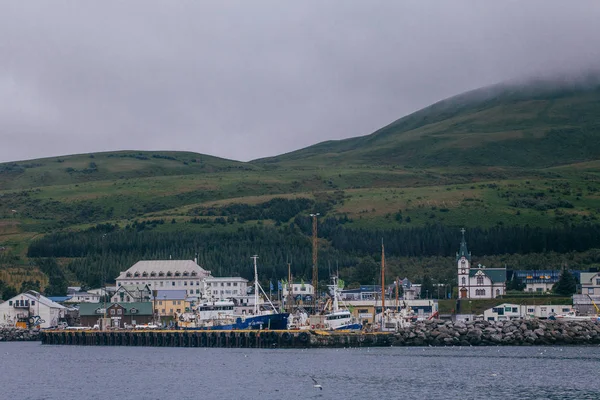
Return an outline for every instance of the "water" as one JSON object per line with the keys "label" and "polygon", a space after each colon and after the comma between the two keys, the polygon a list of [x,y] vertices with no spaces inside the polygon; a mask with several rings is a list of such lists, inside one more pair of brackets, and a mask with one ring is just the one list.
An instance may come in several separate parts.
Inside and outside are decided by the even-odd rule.
{"label": "water", "polygon": [[[145,399],[395,399],[600,399],[600,347],[501,347],[314,349],[248,349],[48,346],[31,343],[0,343],[0,399],[18,400],[23,399]],[[320,391],[314,387],[309,375],[315,376],[324,389]]]}

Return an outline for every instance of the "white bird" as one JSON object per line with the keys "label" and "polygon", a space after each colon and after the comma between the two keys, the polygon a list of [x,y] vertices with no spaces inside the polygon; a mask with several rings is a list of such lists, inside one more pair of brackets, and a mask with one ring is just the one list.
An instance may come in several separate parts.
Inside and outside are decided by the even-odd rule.
{"label": "white bird", "polygon": [[317,382],[315,378],[311,376],[310,378],[311,378],[314,383],[313,387],[316,388],[320,389],[318,390],[323,390],[322,386]]}

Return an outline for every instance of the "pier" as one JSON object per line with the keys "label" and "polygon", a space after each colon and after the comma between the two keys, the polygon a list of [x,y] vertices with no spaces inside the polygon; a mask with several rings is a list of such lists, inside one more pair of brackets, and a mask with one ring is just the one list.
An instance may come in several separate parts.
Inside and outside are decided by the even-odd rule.
{"label": "pier", "polygon": [[106,346],[142,346],[165,347],[210,347],[233,348],[294,348],[329,347],[390,346],[395,340],[395,335],[391,333],[366,333],[311,331],[217,331],[161,330],[129,331],[73,331],[62,330],[58,331],[46,331],[41,334],[42,344],[57,345]]}
{"label": "pier", "polygon": [[600,345],[600,323],[592,320],[584,321],[557,321],[532,319],[497,322],[486,321],[454,322],[434,320],[420,322],[396,332],[326,331],[314,330],[247,330],[225,331],[173,330],[120,330],[108,331],[86,330],[49,330],[40,332],[41,344],[56,345],[107,346],[201,347],[242,348],[326,348],[400,346],[491,346],[506,345],[510,346],[531,345]]}

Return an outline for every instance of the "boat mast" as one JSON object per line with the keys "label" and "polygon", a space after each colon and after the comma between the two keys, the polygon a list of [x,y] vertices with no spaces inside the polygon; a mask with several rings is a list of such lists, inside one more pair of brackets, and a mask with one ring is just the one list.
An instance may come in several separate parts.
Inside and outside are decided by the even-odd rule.
{"label": "boat mast", "polygon": [[293,286],[291,272],[291,264],[292,263],[288,262],[288,283],[287,288],[288,293],[287,300],[288,312],[292,312],[292,303],[293,294],[291,290],[293,290]]}
{"label": "boat mast", "polygon": [[254,263],[254,270],[255,274],[254,285],[254,315],[257,315],[259,310],[258,306],[259,294],[259,288],[257,270],[257,260],[258,256],[254,254],[251,258],[253,259]]}
{"label": "boat mast", "polygon": [[399,285],[400,281],[398,276],[396,279],[396,283],[395,292],[396,302],[395,306],[396,308],[396,312],[398,312],[399,302]]}
{"label": "boat mast", "polygon": [[383,324],[385,308],[385,257],[384,248],[383,237],[381,247],[382,251],[381,266],[381,296],[382,296],[381,300],[382,308],[381,325],[381,329],[383,332]]}

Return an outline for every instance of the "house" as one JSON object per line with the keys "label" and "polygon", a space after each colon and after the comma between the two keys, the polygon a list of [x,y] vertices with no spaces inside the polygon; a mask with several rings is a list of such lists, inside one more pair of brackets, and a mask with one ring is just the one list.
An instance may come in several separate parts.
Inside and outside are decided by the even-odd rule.
{"label": "house", "polygon": [[572,309],[572,305],[530,305],[518,304],[504,303],[488,309],[484,311],[484,319],[488,321],[498,321],[527,318],[539,318],[544,319],[556,314],[568,313]]}
{"label": "house", "polygon": [[83,291],[84,292],[80,291],[81,292],[75,292],[71,294],[70,294],[68,299],[63,302],[68,303],[75,303],[77,304],[85,302],[94,303],[99,303],[100,299],[101,296],[99,294],[95,294]]}
{"label": "house", "polygon": [[560,270],[518,270],[513,272],[513,279],[518,279],[521,283],[525,285],[524,292],[534,292],[543,293],[552,291],[552,287],[559,281],[561,272]]}
{"label": "house", "polygon": [[592,270],[589,272],[581,272],[580,275],[581,294],[583,295],[600,296],[600,272]]}
{"label": "house", "polygon": [[[381,298],[377,300],[352,300],[344,301],[343,303],[351,312],[355,316],[363,323],[373,323],[374,315],[381,313],[382,309]],[[412,300],[400,301],[398,308],[410,307],[415,313],[419,319],[426,319],[437,313],[439,309],[437,300],[431,299],[420,299],[416,300]],[[395,310],[395,300],[387,300],[385,304],[386,309]]]}
{"label": "house", "polygon": [[152,300],[153,300],[154,311],[157,316],[164,317],[172,317],[175,313],[180,314],[187,311],[190,311],[191,305],[186,290],[158,290]]}
{"label": "house", "polygon": [[132,302],[141,302],[150,301],[152,298],[152,291],[147,284],[140,284],[138,285],[127,285],[119,286],[117,290],[111,298],[111,302],[115,303]]}
{"label": "house", "polygon": [[0,305],[0,325],[15,326],[17,321],[28,321],[29,325],[44,328],[56,327],[65,314],[66,307],[52,301],[46,297],[35,291],[31,290],[12,297]]}
{"label": "house", "polygon": [[381,297],[381,285],[361,285],[359,288],[342,290],[339,297],[343,300],[371,300]]}
{"label": "house", "polygon": [[471,254],[467,248],[467,244],[465,240],[465,228],[462,229],[462,239],[459,251],[456,255],[458,278],[459,298],[464,299],[490,299],[498,297],[506,293],[506,268],[488,268],[480,264],[475,267],[471,266]]}
{"label": "house", "polygon": [[[203,278],[203,291],[205,295],[205,298],[213,300],[219,300],[229,298],[244,296],[247,294],[248,280],[240,277],[211,277]],[[202,293],[199,292],[194,294]]]}
{"label": "house", "polygon": [[211,276],[210,271],[203,270],[195,261],[189,260],[165,260],[147,261],[139,261],[127,270],[120,273],[116,280],[117,287],[137,285],[146,285],[152,290],[187,290],[189,294],[199,294],[201,287],[201,282],[203,279]]}
{"label": "house", "polygon": [[153,321],[152,302],[128,302],[126,303],[115,303],[107,304],[106,311],[101,304],[87,303],[81,303],[79,311],[81,325],[93,327],[94,325],[99,324],[99,320],[105,316],[111,320],[111,326],[117,328],[123,328],[127,325],[140,325],[152,323]]}
{"label": "house", "polygon": [[105,286],[107,287],[86,290],[89,293],[96,294],[101,296],[108,295],[110,298],[116,292],[117,288],[116,286]]}

